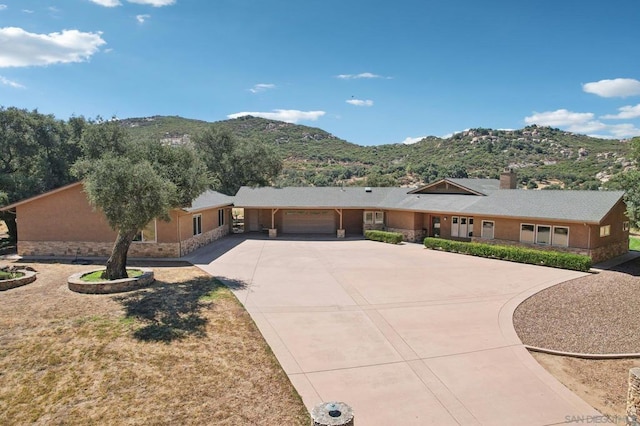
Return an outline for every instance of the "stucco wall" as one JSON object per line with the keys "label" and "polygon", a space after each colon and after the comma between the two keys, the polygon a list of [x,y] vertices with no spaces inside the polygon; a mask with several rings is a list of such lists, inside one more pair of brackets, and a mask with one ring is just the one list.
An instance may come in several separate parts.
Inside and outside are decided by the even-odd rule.
{"label": "stucco wall", "polygon": [[[16,208],[18,228],[18,254],[24,256],[94,256],[105,257],[109,255],[116,238],[116,232],[110,228],[103,214],[90,206],[81,185],[73,185],[59,191],[17,206]],[[231,225],[230,207],[225,207],[225,225],[218,228],[218,208],[202,211],[203,235],[198,238],[193,238],[193,215],[179,210],[170,211],[170,221],[156,220],[156,242],[132,242],[128,253],[129,257],[179,257],[200,246],[202,241],[210,242],[229,233]]]}
{"label": "stucco wall", "polygon": [[581,223],[571,223],[542,220],[516,219],[509,219],[484,216],[474,216],[474,237],[481,238],[482,221],[494,221],[494,239],[520,242],[520,235],[521,225],[526,224],[548,226],[561,226],[569,228],[569,247],[589,249],[589,226]]}
{"label": "stucco wall", "polygon": [[415,215],[413,212],[405,211],[385,211],[385,223],[388,228],[414,230],[416,225],[415,220]]}
{"label": "stucco wall", "polygon": [[626,205],[620,200],[605,217],[601,223],[601,225],[611,225],[611,234],[606,237],[600,237],[600,226],[594,226],[592,230],[592,248],[608,247],[609,246],[626,241],[628,245],[629,232],[623,230],[622,225],[623,222],[628,220],[626,213]]}
{"label": "stucco wall", "polygon": [[89,204],[83,189],[82,185],[74,185],[49,196],[39,198],[16,207],[18,232],[18,241],[81,241],[92,242],[115,241],[116,234],[109,226],[103,214],[93,209]]}

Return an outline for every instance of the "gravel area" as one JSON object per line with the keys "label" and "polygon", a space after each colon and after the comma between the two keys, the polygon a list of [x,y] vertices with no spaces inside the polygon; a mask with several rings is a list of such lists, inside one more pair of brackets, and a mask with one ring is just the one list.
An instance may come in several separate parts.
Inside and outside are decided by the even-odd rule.
{"label": "gravel area", "polygon": [[527,345],[568,352],[601,354],[624,353],[640,353],[640,257],[611,269],[556,285],[538,293],[523,302],[516,310],[513,317],[514,326],[521,340]]}

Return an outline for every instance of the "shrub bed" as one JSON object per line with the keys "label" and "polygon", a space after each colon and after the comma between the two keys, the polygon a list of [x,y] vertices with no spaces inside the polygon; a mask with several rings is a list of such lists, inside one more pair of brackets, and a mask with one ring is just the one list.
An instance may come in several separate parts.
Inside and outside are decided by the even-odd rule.
{"label": "shrub bed", "polygon": [[513,246],[504,246],[471,242],[462,242],[443,239],[426,237],[424,241],[425,248],[435,249],[472,255],[481,257],[494,258],[521,263],[540,265],[586,272],[591,268],[592,262],[591,258],[587,256],[561,252],[538,250]]}
{"label": "shrub bed", "polygon": [[400,233],[383,231],[375,230],[367,230],[364,234],[366,239],[388,243],[395,244],[399,244],[403,239],[403,235]]}

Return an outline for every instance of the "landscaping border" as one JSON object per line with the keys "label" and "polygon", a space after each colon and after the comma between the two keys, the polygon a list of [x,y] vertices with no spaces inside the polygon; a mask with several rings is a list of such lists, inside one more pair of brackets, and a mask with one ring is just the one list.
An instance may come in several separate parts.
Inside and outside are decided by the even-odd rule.
{"label": "landscaping border", "polygon": [[27,270],[19,270],[15,271],[25,274],[23,276],[7,280],[0,281],[0,291],[3,291],[26,285],[36,280],[36,272]]}
{"label": "landscaping border", "polygon": [[134,268],[140,270],[144,273],[137,277],[126,278],[115,280],[108,280],[96,282],[86,282],[81,279],[82,276],[105,269],[103,267],[94,269],[71,275],[68,279],[68,288],[72,291],[85,294],[107,294],[125,292],[131,291],[146,287],[155,281],[153,270],[149,268]]}

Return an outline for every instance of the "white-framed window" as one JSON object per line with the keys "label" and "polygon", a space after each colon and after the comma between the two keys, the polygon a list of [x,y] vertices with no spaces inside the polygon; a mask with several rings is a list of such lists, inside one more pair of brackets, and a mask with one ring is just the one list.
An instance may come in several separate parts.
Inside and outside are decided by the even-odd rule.
{"label": "white-framed window", "polygon": [[630,223],[629,221],[625,221],[623,222],[623,226],[622,228],[624,232],[625,232],[630,230]]}
{"label": "white-framed window", "polygon": [[470,218],[472,217],[468,218],[468,230],[467,235],[468,237],[472,237],[473,236],[473,232],[474,218]]}
{"label": "white-framed window", "polygon": [[536,228],[536,244],[549,245],[551,244],[551,226],[545,225],[537,225]]}
{"label": "white-framed window", "polygon": [[218,225],[219,227],[224,225],[225,223],[225,210],[223,209],[219,209],[218,212]]}
{"label": "white-framed window", "polygon": [[365,211],[364,214],[364,223],[367,224],[384,224],[384,212],[382,211]]}
{"label": "white-framed window", "polygon": [[367,224],[373,224],[374,218],[374,212],[370,211],[365,211],[364,214],[364,223]]}
{"label": "white-framed window", "polygon": [[383,224],[384,222],[384,212],[380,211],[376,211],[375,214],[375,219],[374,217],[375,224]]}
{"label": "white-framed window", "polygon": [[605,237],[610,236],[611,232],[611,226],[609,225],[604,225],[600,227],[600,237]]}
{"label": "white-framed window", "polygon": [[481,238],[486,239],[494,239],[494,229],[495,225],[494,221],[488,221],[482,220]]}
{"label": "white-framed window", "polygon": [[133,239],[134,242],[157,242],[157,226],[155,218],[147,224]]}
{"label": "white-framed window", "polygon": [[193,235],[198,235],[202,234],[202,215],[200,214],[195,214],[197,215],[193,215]]}
{"label": "white-framed window", "polygon": [[522,223],[520,229],[520,242],[527,243],[531,243],[531,244],[535,242],[535,226],[534,224]]}
{"label": "white-framed window", "polygon": [[554,246],[558,246],[569,247],[569,227],[561,226],[554,226],[553,229],[552,243]]}

